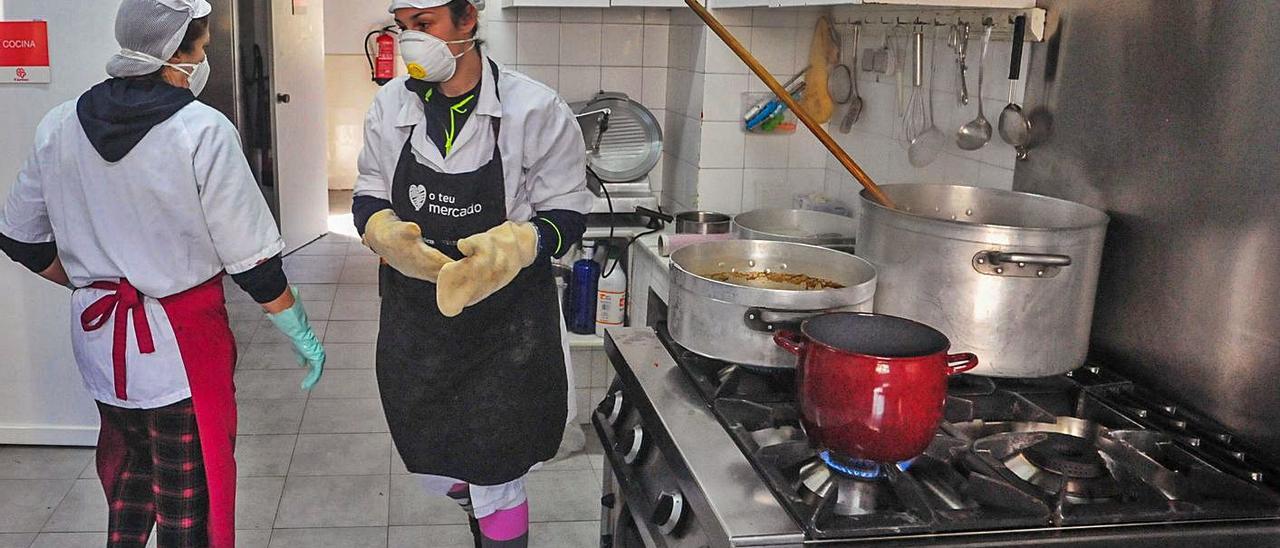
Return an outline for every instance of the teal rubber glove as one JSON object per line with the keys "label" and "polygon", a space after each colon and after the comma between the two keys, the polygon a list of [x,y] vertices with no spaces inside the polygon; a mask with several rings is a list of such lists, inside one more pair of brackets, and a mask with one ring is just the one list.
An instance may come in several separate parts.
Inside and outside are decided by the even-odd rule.
{"label": "teal rubber glove", "polygon": [[267,314],[274,326],[291,339],[294,348],[295,354],[300,366],[310,368],[310,372],[301,384],[301,388],[306,391],[310,391],[318,382],[323,373],[324,364],[326,360],[326,353],[311,327],[297,289],[291,287],[291,292],[295,301],[292,307],[277,314]]}

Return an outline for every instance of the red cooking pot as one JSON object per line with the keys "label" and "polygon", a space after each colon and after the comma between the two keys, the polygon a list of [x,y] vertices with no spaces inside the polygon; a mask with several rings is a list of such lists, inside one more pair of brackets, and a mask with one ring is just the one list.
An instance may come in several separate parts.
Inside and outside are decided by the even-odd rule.
{"label": "red cooking pot", "polygon": [[778,345],[799,357],[797,372],[798,398],[806,431],[815,446],[852,458],[884,462],[898,462],[919,456],[930,443],[942,417],[948,376],[972,369],[978,365],[978,358],[972,353],[947,354],[951,342],[942,333],[924,324],[888,315],[849,312],[819,315],[802,322],[799,333],[781,329],[773,338]]}

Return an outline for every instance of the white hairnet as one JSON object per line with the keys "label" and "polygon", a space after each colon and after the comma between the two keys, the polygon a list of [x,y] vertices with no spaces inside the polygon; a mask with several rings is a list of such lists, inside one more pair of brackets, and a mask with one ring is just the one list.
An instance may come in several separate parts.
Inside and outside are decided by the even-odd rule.
{"label": "white hairnet", "polygon": [[[443,6],[449,4],[451,0],[392,0],[391,4],[388,11],[393,14],[395,10],[408,8],[425,9]],[[483,10],[485,7],[485,0],[468,0],[478,10]]]}
{"label": "white hairnet", "polygon": [[[212,10],[208,0],[123,0],[118,10],[115,25],[116,39],[122,49],[142,53],[160,60],[168,60],[175,55],[192,19],[207,17]],[[159,62],[140,59],[135,56],[116,54],[107,63],[107,73],[113,77],[129,77],[146,75],[159,70],[163,65]]]}

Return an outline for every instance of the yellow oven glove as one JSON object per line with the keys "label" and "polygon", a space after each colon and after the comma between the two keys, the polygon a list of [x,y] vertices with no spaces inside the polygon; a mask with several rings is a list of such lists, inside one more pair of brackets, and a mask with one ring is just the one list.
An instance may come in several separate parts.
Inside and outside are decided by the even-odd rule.
{"label": "yellow oven glove", "polygon": [[538,252],[538,232],[531,223],[516,223],[509,221],[486,232],[468,237],[458,242],[458,248],[466,257],[461,260],[444,265],[440,272],[437,293],[439,311],[446,317],[456,317],[465,308],[476,304],[510,284],[523,269],[533,264]]}
{"label": "yellow oven glove", "polygon": [[416,223],[405,222],[398,218],[391,209],[386,209],[372,215],[367,223],[363,240],[364,244],[384,259],[390,266],[408,277],[435,283],[443,266],[454,261],[438,250],[428,245],[422,240],[421,229]]}

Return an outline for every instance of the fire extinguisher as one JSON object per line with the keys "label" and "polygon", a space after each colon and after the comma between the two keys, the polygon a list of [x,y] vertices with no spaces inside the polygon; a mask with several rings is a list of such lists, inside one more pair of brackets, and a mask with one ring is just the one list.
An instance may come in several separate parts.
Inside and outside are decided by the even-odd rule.
{"label": "fire extinguisher", "polygon": [[[371,72],[373,81],[380,85],[384,85],[395,77],[395,70],[396,42],[395,31],[396,27],[390,26],[370,32],[365,38],[365,49]],[[376,58],[369,50],[368,46],[370,39],[376,36]]]}

